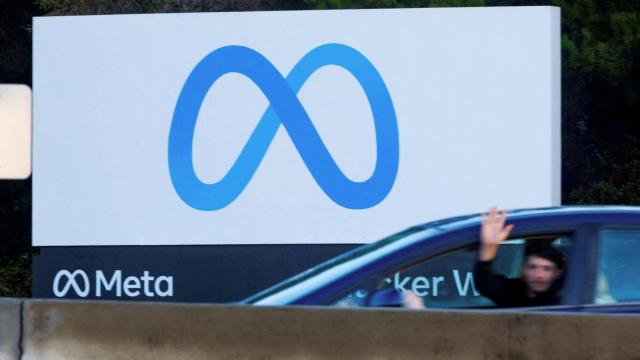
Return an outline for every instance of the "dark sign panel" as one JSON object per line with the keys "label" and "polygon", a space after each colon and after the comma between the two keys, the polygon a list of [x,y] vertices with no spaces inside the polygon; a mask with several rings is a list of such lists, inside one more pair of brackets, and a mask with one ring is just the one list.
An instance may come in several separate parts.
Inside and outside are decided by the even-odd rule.
{"label": "dark sign panel", "polygon": [[124,246],[102,247],[43,247],[33,261],[33,296],[40,298],[61,298],[193,302],[227,302],[240,300],[285,278],[352,248],[357,245],[253,245],[231,246]]}

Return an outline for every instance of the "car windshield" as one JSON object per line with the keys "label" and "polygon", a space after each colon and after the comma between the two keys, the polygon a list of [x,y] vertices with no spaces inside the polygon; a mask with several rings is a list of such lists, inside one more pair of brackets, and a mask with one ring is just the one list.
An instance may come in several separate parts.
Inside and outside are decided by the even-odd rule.
{"label": "car windshield", "polygon": [[244,303],[255,303],[267,297],[283,290],[312,278],[329,270],[334,269],[338,266],[371,253],[395,243],[412,235],[425,230],[424,227],[413,227],[373,243],[361,246],[342,255],[330,260],[292,277],[249,298],[241,302]]}

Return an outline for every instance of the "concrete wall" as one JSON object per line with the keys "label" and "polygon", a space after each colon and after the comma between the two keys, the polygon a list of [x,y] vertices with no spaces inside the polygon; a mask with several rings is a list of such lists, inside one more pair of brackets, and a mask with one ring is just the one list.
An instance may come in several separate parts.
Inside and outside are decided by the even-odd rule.
{"label": "concrete wall", "polygon": [[[620,316],[498,313],[320,308],[266,308],[231,306],[145,303],[24,300],[24,331],[22,359],[317,359],[351,358],[438,359],[568,359],[610,359],[633,358],[640,355],[638,336],[640,316]],[[9,338],[16,342],[16,301],[0,301],[0,319],[11,318],[7,323],[2,322],[0,334],[10,333]],[[0,348],[0,359],[15,359],[15,347],[8,342]]]}
{"label": "concrete wall", "polygon": [[19,349],[21,330],[20,316],[21,310],[21,301],[14,299],[6,299],[0,298],[0,360],[11,360],[19,358]]}

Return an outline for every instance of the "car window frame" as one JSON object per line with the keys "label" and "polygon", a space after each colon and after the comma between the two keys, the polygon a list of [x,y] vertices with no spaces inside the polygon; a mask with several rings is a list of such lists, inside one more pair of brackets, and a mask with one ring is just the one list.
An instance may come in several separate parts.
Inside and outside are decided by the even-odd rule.
{"label": "car window frame", "polygon": [[581,224],[575,228],[573,236],[573,248],[571,252],[571,261],[566,270],[565,281],[561,305],[578,305],[591,304],[596,282],[596,272],[595,267],[597,263],[597,244],[600,224]]}

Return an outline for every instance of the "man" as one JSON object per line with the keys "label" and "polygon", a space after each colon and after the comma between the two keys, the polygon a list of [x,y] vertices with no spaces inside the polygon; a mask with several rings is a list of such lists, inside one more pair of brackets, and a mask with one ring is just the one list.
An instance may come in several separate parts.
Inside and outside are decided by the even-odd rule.
{"label": "man", "polygon": [[564,263],[560,252],[547,243],[542,244],[527,251],[523,266],[521,279],[512,279],[493,273],[492,264],[501,243],[506,240],[513,229],[513,225],[505,225],[506,217],[506,212],[499,213],[495,206],[488,213],[483,214],[480,247],[474,271],[474,279],[477,290],[484,296],[492,300],[497,306],[506,307],[541,306],[558,304],[563,272]]}

